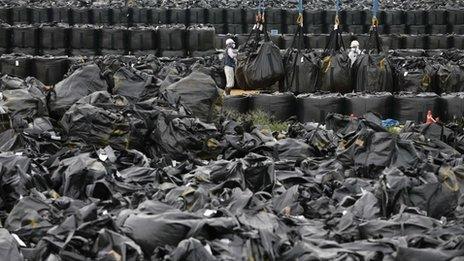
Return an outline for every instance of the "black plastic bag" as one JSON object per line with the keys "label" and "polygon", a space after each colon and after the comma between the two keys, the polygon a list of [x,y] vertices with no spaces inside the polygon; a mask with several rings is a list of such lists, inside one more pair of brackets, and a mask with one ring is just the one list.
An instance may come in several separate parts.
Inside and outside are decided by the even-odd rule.
{"label": "black plastic bag", "polygon": [[303,123],[310,122],[325,123],[326,116],[330,113],[345,113],[345,99],[342,95],[338,94],[307,94],[305,95],[299,95],[297,98],[297,107],[296,111],[298,116],[298,120]]}
{"label": "black plastic bag", "polygon": [[213,79],[210,76],[200,72],[194,71],[188,76],[165,88],[165,91],[168,99],[174,106],[178,103],[183,105],[192,112],[193,115],[206,122],[211,122],[216,117],[219,110],[217,106],[222,104],[222,91],[217,86]]}
{"label": "black plastic bag", "polygon": [[340,29],[336,29],[331,32],[330,39],[325,49],[322,60],[322,64],[320,72],[321,76],[321,91],[347,93],[353,90],[352,84],[351,65],[351,61],[345,49],[345,45],[343,41]]}
{"label": "black plastic bag", "polygon": [[353,114],[355,116],[363,116],[365,113],[372,112],[379,114],[382,118],[386,119],[391,117],[392,113],[391,114],[392,109],[391,109],[393,101],[393,95],[390,93],[374,93],[370,94],[356,93],[351,94],[346,94],[345,97],[346,97],[347,107],[346,111],[349,115]]}
{"label": "black plastic bag", "polygon": [[284,56],[285,75],[284,84],[284,90],[292,92],[295,94],[309,93],[313,93],[318,90],[321,62],[317,56],[312,52],[302,52],[303,44],[303,28],[298,26],[298,29],[294,36],[290,47]]}
{"label": "black plastic bag", "polygon": [[260,45],[256,51],[249,54],[249,59],[245,68],[245,75],[246,81],[248,86],[259,89],[265,89],[269,87],[273,84],[279,81],[283,78],[284,74],[284,68],[279,48],[272,43],[269,39],[265,39]]}
{"label": "black plastic bag", "polygon": [[90,64],[82,67],[73,72],[71,75],[58,83],[50,94],[49,105],[51,116],[58,120],[62,117],[67,110],[79,99],[97,91],[108,91],[108,83],[103,79],[101,70],[96,64]]}
{"label": "black plastic bag", "polygon": [[455,92],[460,92],[464,90],[464,71],[461,66],[450,64],[445,65],[441,65],[437,71],[438,85],[440,92],[452,93]]}
{"label": "black plastic bag", "polygon": [[252,111],[260,110],[268,114],[277,120],[282,121],[286,121],[291,117],[296,115],[295,96],[291,93],[282,93],[278,94],[264,94],[254,95],[250,97],[250,103],[249,110]]}

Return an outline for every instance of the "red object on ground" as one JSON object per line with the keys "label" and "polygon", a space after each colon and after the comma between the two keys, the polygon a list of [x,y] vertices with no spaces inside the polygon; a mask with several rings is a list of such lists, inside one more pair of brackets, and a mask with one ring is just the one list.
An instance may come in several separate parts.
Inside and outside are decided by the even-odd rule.
{"label": "red object on ground", "polygon": [[427,113],[426,122],[427,124],[436,123],[437,121],[437,120],[433,118],[432,112],[429,110]]}

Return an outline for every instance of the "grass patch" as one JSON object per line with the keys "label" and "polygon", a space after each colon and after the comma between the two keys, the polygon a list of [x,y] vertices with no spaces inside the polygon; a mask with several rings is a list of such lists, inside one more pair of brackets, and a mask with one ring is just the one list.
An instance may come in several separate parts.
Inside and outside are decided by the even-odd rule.
{"label": "grass patch", "polygon": [[256,126],[262,129],[266,129],[272,132],[283,132],[287,131],[290,124],[289,122],[277,120],[272,116],[263,111],[259,110],[252,111],[245,114],[240,113],[230,110],[225,111],[225,115],[236,120],[238,123],[242,124],[246,122],[252,122]]}

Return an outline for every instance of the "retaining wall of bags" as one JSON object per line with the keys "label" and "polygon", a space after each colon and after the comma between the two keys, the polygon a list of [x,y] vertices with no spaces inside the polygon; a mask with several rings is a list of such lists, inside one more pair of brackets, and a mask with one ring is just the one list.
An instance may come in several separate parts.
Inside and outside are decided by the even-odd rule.
{"label": "retaining wall of bags", "polygon": [[[197,24],[186,27],[182,24],[170,25],[125,27],[120,25],[106,26],[83,24],[78,24],[71,26],[64,24],[46,24],[28,25],[20,24],[16,25],[0,24],[0,54],[16,52],[34,55],[89,55],[112,54],[157,54],[161,56],[202,56],[211,54],[217,49],[223,49],[225,45],[225,39],[234,38],[238,45],[244,43],[249,35],[245,34],[217,34],[214,25],[203,25]],[[422,49],[426,50],[455,48],[464,50],[464,35],[396,35],[382,35],[383,46],[388,49]],[[329,41],[329,34],[305,34],[303,41],[305,49],[324,49]],[[281,35],[270,35],[271,40],[281,49],[289,48],[293,39],[293,35],[287,34]],[[342,36],[346,44],[353,40],[358,40],[362,47],[367,45],[368,35],[364,34],[343,34]]]}
{"label": "retaining wall of bags", "polygon": [[279,120],[287,120],[293,117],[297,118],[299,122],[316,122],[325,123],[326,116],[330,113],[334,113],[357,116],[361,116],[369,112],[375,112],[384,119],[391,118],[396,119],[401,122],[411,121],[419,123],[425,122],[426,118],[427,112],[431,110],[435,117],[439,117],[443,121],[449,121],[455,119],[459,119],[464,116],[464,93],[451,93],[440,96],[434,93],[422,93],[416,94],[405,92],[395,94],[387,93],[363,94],[365,93],[352,93],[344,95],[332,93],[333,94],[306,94],[295,96],[289,93],[275,94],[262,94],[247,96],[227,96],[224,100],[224,109],[230,111],[237,111],[241,113],[247,113],[256,110],[260,110],[272,115]]}
{"label": "retaining wall of bags", "polygon": [[[139,24],[148,25],[171,24],[183,24],[187,26],[192,24],[207,23],[214,25],[218,33],[228,33],[239,34],[249,32],[255,21],[256,10],[251,8],[247,9],[235,8],[194,8],[184,9],[174,8],[170,9],[160,8],[127,7],[115,8],[104,7],[100,8],[59,7],[55,8],[14,7],[12,8],[0,8],[0,20],[9,24],[30,24],[55,22],[73,25],[78,24],[113,25],[131,26]],[[451,33],[462,34],[464,30],[464,10],[415,10],[411,11],[393,10],[385,10],[378,14],[380,24],[379,28],[381,33],[410,34],[442,34]],[[298,15],[297,11],[293,9],[267,8],[266,13],[267,26],[269,30],[276,30],[280,33],[293,33],[296,29],[296,19]],[[371,24],[372,15],[370,10],[342,10],[340,14],[343,31],[357,34],[367,33]],[[305,32],[316,33],[330,32],[335,16],[335,10],[306,10],[304,14],[304,26]]]}
{"label": "retaining wall of bags", "polygon": [[84,55],[88,56],[104,54],[158,54],[162,56],[183,56],[187,55],[198,56],[203,56],[203,52],[210,54],[215,50],[215,43],[216,39],[214,27],[205,25],[194,25],[187,27],[183,25],[163,25],[155,27],[139,26],[135,27],[109,26],[100,26],[85,24],[79,24],[72,26],[64,24],[53,25],[49,24],[31,25],[14,25],[0,24],[0,53],[22,53],[34,55],[48,54],[53,55]]}

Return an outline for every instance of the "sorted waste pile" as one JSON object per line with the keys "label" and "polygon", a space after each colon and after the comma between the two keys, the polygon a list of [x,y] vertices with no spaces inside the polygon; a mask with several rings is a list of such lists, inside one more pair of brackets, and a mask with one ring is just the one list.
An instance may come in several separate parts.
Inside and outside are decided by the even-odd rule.
{"label": "sorted waste pile", "polygon": [[463,154],[464,129],[457,123],[447,125],[406,123],[396,134],[391,132],[391,126],[372,113],[358,118],[334,114],[327,115],[324,125],[313,123],[290,123],[286,131],[273,132],[250,121],[238,121],[220,111],[223,93],[214,81],[210,61],[189,59],[181,63],[148,58],[107,57],[73,63],[67,77],[51,88],[32,77],[24,79],[7,76],[1,78],[2,131],[0,135],[0,158],[2,186],[0,192],[0,256],[6,260],[392,260],[458,260],[464,253],[463,235],[464,199],[461,192],[464,176]]}

